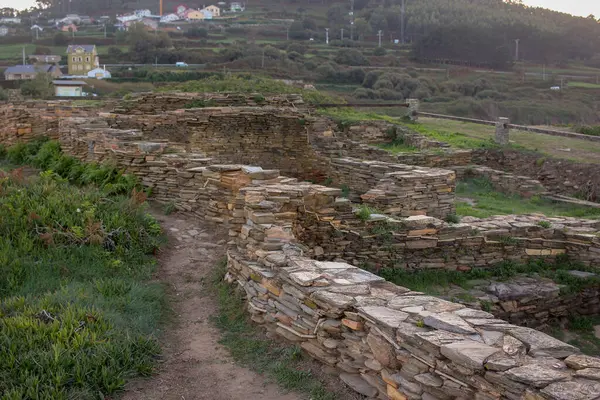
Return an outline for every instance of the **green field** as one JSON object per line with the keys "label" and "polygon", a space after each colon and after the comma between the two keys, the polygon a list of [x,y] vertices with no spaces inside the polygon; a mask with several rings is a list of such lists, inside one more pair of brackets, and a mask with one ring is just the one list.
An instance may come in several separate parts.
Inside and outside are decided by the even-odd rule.
{"label": "green field", "polygon": [[600,89],[600,84],[585,82],[573,82],[573,81],[568,83],[568,87],[573,88],[579,88],[596,89]]}
{"label": "green field", "polygon": [[[589,163],[600,163],[600,142],[593,142],[579,139],[511,130],[510,139],[513,144],[524,149],[538,151],[553,157]],[[416,130],[424,134],[449,143],[455,147],[469,148],[478,147],[491,143],[495,133],[495,128],[491,126],[449,120],[428,118],[419,118],[419,123]],[[466,144],[461,146],[451,139],[458,135],[466,140]]]}

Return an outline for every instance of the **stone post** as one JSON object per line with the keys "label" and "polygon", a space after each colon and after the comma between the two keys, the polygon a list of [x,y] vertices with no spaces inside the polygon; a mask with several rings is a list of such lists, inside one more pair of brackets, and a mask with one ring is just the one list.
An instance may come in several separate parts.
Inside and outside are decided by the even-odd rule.
{"label": "stone post", "polygon": [[495,142],[500,145],[505,146],[509,144],[509,130],[508,126],[511,121],[507,118],[503,117],[499,117],[496,123]]}
{"label": "stone post", "polygon": [[419,100],[417,99],[407,99],[408,109],[408,115],[411,121],[417,121],[418,119],[419,104]]}

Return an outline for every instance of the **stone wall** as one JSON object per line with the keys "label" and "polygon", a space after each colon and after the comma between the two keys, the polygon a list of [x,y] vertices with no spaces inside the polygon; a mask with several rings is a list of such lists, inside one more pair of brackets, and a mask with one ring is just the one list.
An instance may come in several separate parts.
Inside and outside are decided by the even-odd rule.
{"label": "stone wall", "polygon": [[376,121],[364,121],[350,126],[338,133],[338,137],[344,137],[351,140],[364,143],[383,143],[396,141],[421,150],[435,148],[443,148],[450,147],[446,144],[427,137],[416,132],[405,126],[395,124],[385,121]]}
{"label": "stone wall", "polygon": [[600,198],[600,165],[578,163],[566,160],[549,158],[539,154],[505,149],[501,150],[478,150],[473,153],[473,163],[483,165],[499,170],[502,170],[516,174],[526,172],[528,176],[538,180],[553,192],[573,196],[581,197],[587,200],[599,202]]}
{"label": "stone wall", "polygon": [[269,106],[280,107],[304,107],[304,102],[301,96],[296,94],[269,96],[264,96],[259,93],[250,94],[230,93],[188,93],[167,92],[163,93],[146,93],[134,94],[126,100],[120,103],[114,112],[122,114],[141,114],[154,115],[162,112],[173,111],[180,109],[189,108],[194,105],[197,107],[242,107],[246,106],[255,107]]}
{"label": "stone wall", "polygon": [[368,272],[343,262],[315,261],[305,256],[305,248],[297,243],[293,231],[294,220],[302,207],[331,209],[336,207],[332,189],[306,184],[294,185],[275,185],[242,188],[236,197],[234,209],[243,211],[246,220],[240,231],[231,233],[235,244],[228,252],[228,279],[239,284],[246,293],[252,319],[283,339],[297,344],[313,357],[335,369],[343,381],[362,395],[387,399],[565,399],[594,399],[600,392],[600,382],[586,379],[600,371],[600,359],[579,355],[576,348],[530,328],[516,326],[496,318],[492,314],[395,286]]}
{"label": "stone wall", "polygon": [[456,172],[458,181],[473,178],[484,178],[492,185],[493,189],[499,192],[511,195],[516,195],[527,198],[537,195],[541,195],[549,193],[540,182],[527,176],[511,174],[503,171],[495,170],[489,167],[472,165],[473,166],[460,166],[451,168]]}

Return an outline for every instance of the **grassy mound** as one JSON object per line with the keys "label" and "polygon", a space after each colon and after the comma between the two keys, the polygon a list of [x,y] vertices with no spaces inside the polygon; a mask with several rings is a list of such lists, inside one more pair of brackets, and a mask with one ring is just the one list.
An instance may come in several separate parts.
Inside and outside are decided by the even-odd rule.
{"label": "grassy mound", "polygon": [[[57,143],[47,142],[11,147],[5,154],[10,161],[58,167],[61,173],[49,170],[29,179],[25,178],[22,168],[0,173],[0,302],[0,399],[44,398],[49,399],[96,399],[120,390],[129,376],[150,374],[159,349],[154,333],[163,309],[163,291],[160,285],[147,282],[157,263],[153,256],[161,241],[160,225],[144,210],[145,195],[134,190],[135,180],[113,169],[83,164],[61,154]],[[75,186],[68,181],[77,181],[85,186]]]}

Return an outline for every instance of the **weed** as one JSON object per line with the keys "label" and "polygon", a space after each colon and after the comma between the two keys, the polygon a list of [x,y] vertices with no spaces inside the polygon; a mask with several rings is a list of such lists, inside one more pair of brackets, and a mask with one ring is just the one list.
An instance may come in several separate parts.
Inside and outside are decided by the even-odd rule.
{"label": "weed", "polygon": [[257,94],[252,97],[252,99],[258,104],[262,104],[266,101],[265,97],[261,94]]}
{"label": "weed", "polygon": [[507,246],[513,246],[517,244],[518,244],[518,240],[516,238],[508,236],[503,236],[499,238],[499,241],[503,244]]}
{"label": "weed", "polygon": [[449,223],[455,224],[460,223],[460,218],[458,215],[454,214],[448,214],[445,219],[446,222]]}
{"label": "weed", "polygon": [[545,157],[541,157],[536,160],[536,166],[538,167],[542,167],[545,163],[547,160],[547,158]]}
{"label": "weed", "polygon": [[188,109],[199,108],[215,107],[217,104],[214,100],[210,99],[206,100],[202,99],[196,99],[184,105],[184,108]]}
{"label": "weed", "polygon": [[552,227],[552,223],[548,221],[542,220],[540,221],[538,221],[537,225],[543,228],[550,228]]}
{"label": "weed", "polygon": [[336,396],[326,390],[323,384],[307,369],[302,365],[304,357],[299,348],[294,346],[283,346],[263,337],[258,329],[249,321],[241,294],[223,281],[226,270],[225,262],[221,262],[215,270],[212,281],[214,291],[217,297],[219,309],[213,320],[222,333],[221,343],[228,349],[235,360],[240,363],[275,379],[279,385],[286,389],[303,392],[316,400],[334,400]]}
{"label": "weed", "polygon": [[373,213],[375,212],[374,210],[366,205],[360,205],[358,209],[355,213],[355,214],[360,220],[364,221],[368,221]]}
{"label": "weed", "polygon": [[342,184],[344,185],[341,185],[341,197],[346,198],[350,197],[349,196],[350,189],[346,184]]}
{"label": "weed", "polygon": [[485,300],[481,300],[480,303],[481,309],[484,311],[488,312],[492,311],[492,309],[493,303],[489,301]]}
{"label": "weed", "polygon": [[419,320],[415,322],[415,325],[420,328],[424,328],[425,326],[425,324],[423,320]]}
{"label": "weed", "polygon": [[165,215],[169,215],[176,211],[176,206],[174,202],[172,201],[171,201],[163,205],[163,211]]}
{"label": "weed", "polygon": [[323,182],[323,185],[326,186],[331,186],[333,183],[333,179],[331,177],[327,177]]}

